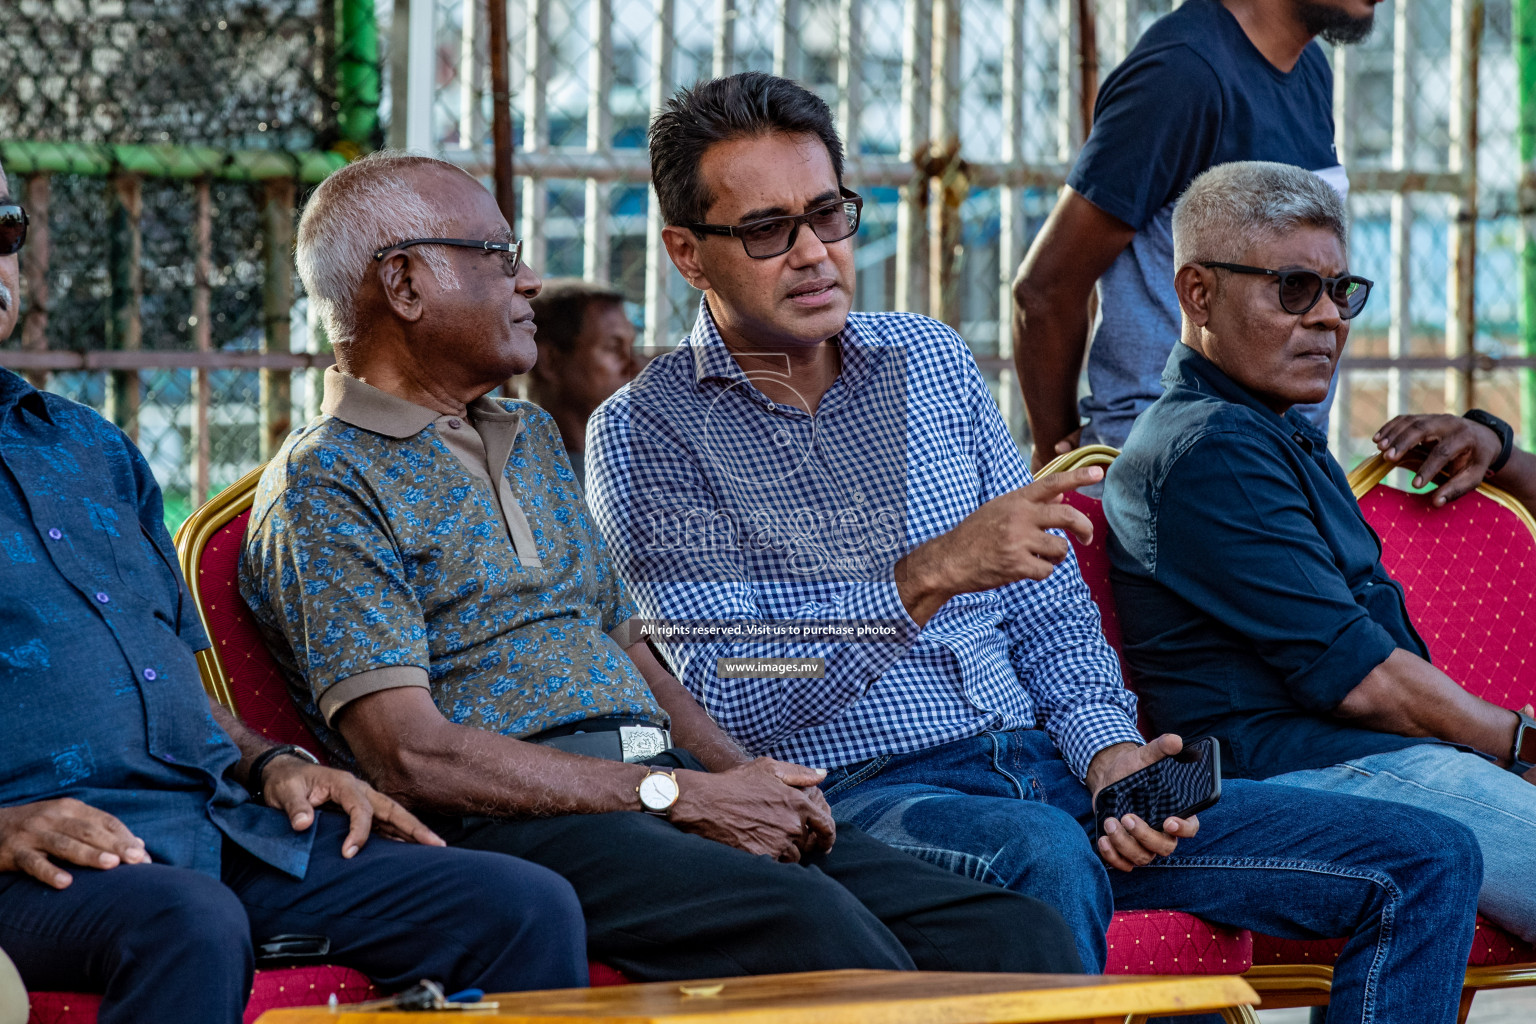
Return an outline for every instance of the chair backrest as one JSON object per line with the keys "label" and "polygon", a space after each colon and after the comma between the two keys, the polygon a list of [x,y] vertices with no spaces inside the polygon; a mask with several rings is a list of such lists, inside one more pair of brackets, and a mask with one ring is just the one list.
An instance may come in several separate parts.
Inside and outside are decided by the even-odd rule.
{"label": "chair backrest", "polygon": [[1431,494],[1412,494],[1381,483],[1394,466],[1374,455],[1348,477],[1366,519],[1381,538],[1383,567],[1404,586],[1407,609],[1435,664],[1473,694],[1502,706],[1516,708],[1536,698],[1536,518],[1512,497],[1488,485],[1440,508],[1431,505]]}
{"label": "chair backrest", "polygon": [[[1092,543],[1083,545],[1074,537],[1070,538],[1080,572],[1100,613],[1102,631],[1107,641],[1115,650],[1126,686],[1134,691],[1134,681],[1122,651],[1122,634],[1109,575],[1110,565],[1108,550],[1109,530],[1101,500],[1078,492],[1071,492],[1065,496],[1065,501],[1086,515],[1093,527]],[[1056,473],[1094,466],[1108,467],[1119,453],[1116,449],[1101,444],[1080,448],[1059,457],[1042,468],[1037,479]]]}
{"label": "chair backrest", "polygon": [[257,467],[195,511],[176,533],[175,542],[181,567],[212,646],[197,656],[205,690],[251,728],[275,742],[300,744],[324,759],[323,749],[289,697],[284,676],[264,644],[252,614],[238,591],[237,570],[255,489],[263,467]]}

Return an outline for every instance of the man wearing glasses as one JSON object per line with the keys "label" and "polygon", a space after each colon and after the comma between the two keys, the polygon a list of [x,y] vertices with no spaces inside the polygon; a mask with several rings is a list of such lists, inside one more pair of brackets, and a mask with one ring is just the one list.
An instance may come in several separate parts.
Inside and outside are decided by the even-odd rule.
{"label": "man wearing glasses", "polygon": [[551,868],[571,882],[586,914],[591,955],[642,981],[840,968],[1077,971],[1079,967],[1060,916],[1041,904],[941,870],[833,822],[812,768],[742,753],[659,663],[630,624],[634,608],[590,517],[553,417],[531,404],[489,396],[536,359],[532,301],[541,288],[489,192],[463,171],[442,161],[386,153],[344,167],[315,190],[299,224],[296,259],[309,296],[325,318],[339,362],[327,375],[323,415],[293,434],[267,468],[255,498],[239,581],[306,717],[332,754],[433,820],[451,846],[509,853]]}
{"label": "man wearing glasses", "polygon": [[[0,803],[0,1021],[11,1021],[21,979],[32,991],[101,992],[100,1024],[188,1021],[239,1024],[251,992],[254,954],[277,937],[296,941],[322,962],[355,967],[391,990],[431,977],[456,990],[567,987],[587,980],[583,920],[572,888],[552,870],[503,856],[452,849],[402,807],[345,771],[320,765],[300,747],[273,744],[240,723],[204,693],[194,652],[210,646],[175,562],[159,489],[146,462],[124,433],[90,409],[35,388],[8,369],[0,371]],[[9,336],[17,320],[17,258],[28,224],[21,208],[0,195],[0,341]]]}
{"label": "man wearing glasses", "polygon": [[1226,775],[1409,804],[1454,818],[1475,834],[1485,867],[1479,908],[1486,916],[1528,941],[1536,938],[1536,722],[1527,713],[1497,707],[1466,692],[1429,662],[1428,649],[1408,618],[1401,587],[1383,570],[1379,546],[1322,434],[1294,409],[1325,394],[1353,318],[1364,308],[1372,282],[1348,274],[1345,213],[1334,191],[1306,171],[1278,164],[1233,162],[1198,176],[1174,212],[1173,229],[1184,330],[1165,371],[1166,393],[1140,417],[1105,486],[1115,588],[1129,661],[1154,726],[1219,737]]}
{"label": "man wearing glasses", "polygon": [[842,148],[825,102],[793,82],[750,72],[704,83],[676,95],[650,126],[652,176],[673,264],[703,294],[696,325],[676,351],[659,357],[595,413],[589,431],[589,494],[597,521],[660,648],[704,708],[748,751],[829,769],[822,787],[838,819],[952,870],[1046,900],[1068,919],[1084,964],[1102,970],[1112,909],[1178,908],[1224,924],[1292,936],[1349,936],[1334,982],[1331,1021],[1454,1021],[1480,874],[1471,835],[1450,820],[1400,805],[1235,780],[1198,820],[1111,820],[1097,849],[1084,832],[1098,789],[1181,749],[1176,735],[1142,741],[1135,708],[1062,530],[1087,539],[1091,524],[1060,496],[1101,476],[1094,468],[1034,482],[965,343],[946,326],[915,314],[850,313],[860,200],[842,186]]}

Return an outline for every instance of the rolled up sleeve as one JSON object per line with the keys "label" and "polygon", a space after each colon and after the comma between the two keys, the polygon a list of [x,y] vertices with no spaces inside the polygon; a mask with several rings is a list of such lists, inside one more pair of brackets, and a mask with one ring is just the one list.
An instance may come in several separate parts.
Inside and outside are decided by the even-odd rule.
{"label": "rolled up sleeve", "polygon": [[1315,521],[1309,502],[1285,456],[1257,438],[1233,432],[1209,435],[1194,444],[1173,465],[1163,486],[1157,516],[1153,575],[1157,581],[1226,628],[1247,639],[1261,659],[1277,671],[1295,703],[1315,713],[1328,713],[1398,646],[1391,634],[1357,601]]}

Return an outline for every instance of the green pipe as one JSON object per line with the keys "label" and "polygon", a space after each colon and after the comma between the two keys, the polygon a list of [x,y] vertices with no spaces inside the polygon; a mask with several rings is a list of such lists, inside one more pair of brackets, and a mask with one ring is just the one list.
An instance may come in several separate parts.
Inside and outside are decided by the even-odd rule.
{"label": "green pipe", "polygon": [[55,173],[100,177],[122,172],[148,177],[191,179],[205,177],[246,182],[293,177],[305,183],[317,183],[348,162],[345,156],[336,152],[314,152],[288,153],[266,150],[223,151],[205,147],[172,145],[61,143],[8,140],[0,142],[0,159],[8,171],[16,174]]}
{"label": "green pipe", "polygon": [[[1520,185],[1520,204],[1526,225],[1522,225],[1520,330],[1523,351],[1526,356],[1536,356],[1536,239],[1529,224],[1536,211],[1531,204],[1536,201],[1536,170],[1532,167],[1536,154],[1536,0],[1513,0],[1512,9],[1515,58],[1518,86],[1518,143],[1521,168]],[[1521,432],[1528,447],[1536,437],[1536,370],[1521,370]]]}
{"label": "green pipe", "polygon": [[374,0],[337,0],[337,39],[336,56],[337,72],[338,122],[342,139],[361,153],[378,148],[379,108],[381,89],[378,40]]}

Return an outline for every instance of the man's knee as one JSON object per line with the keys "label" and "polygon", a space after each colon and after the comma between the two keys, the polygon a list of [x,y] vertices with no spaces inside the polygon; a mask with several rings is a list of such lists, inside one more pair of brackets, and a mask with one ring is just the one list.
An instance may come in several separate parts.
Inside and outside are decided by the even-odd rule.
{"label": "man's knee", "polygon": [[582,909],[575,890],[569,881],[546,867],[502,854],[454,851],[461,860],[456,871],[460,879],[459,890],[464,893],[470,915],[483,921],[486,928],[498,930],[502,935],[539,934],[554,942],[558,936],[584,950],[585,927]]}
{"label": "man's knee", "polygon": [[1040,900],[1012,893],[998,893],[999,898],[979,902],[974,909],[978,935],[972,951],[977,960],[963,969],[978,971],[1017,973],[1083,973],[1084,966],[1078,952],[1077,938],[1061,913],[1054,907]]}

